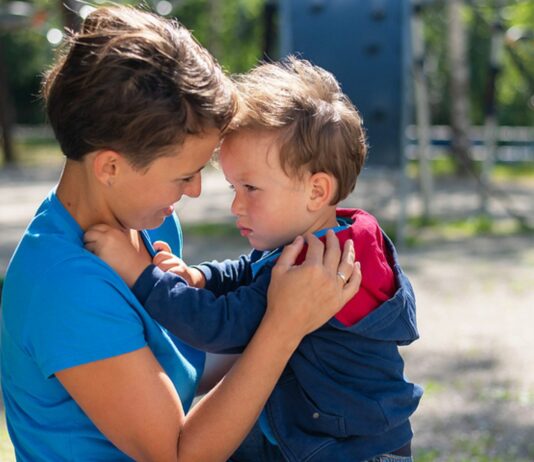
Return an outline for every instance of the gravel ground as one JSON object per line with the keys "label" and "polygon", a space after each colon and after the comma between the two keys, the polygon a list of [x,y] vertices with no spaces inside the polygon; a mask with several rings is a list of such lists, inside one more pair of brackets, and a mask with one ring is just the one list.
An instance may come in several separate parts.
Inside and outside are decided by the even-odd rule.
{"label": "gravel ground", "polygon": [[[490,462],[534,462],[534,338],[532,334],[534,315],[534,236],[530,234],[504,237],[480,237],[465,239],[426,238],[418,247],[400,250],[400,259],[414,286],[418,303],[418,317],[421,339],[403,350],[408,376],[425,387],[425,395],[413,420],[416,435],[414,445],[418,461],[453,462],[471,461]],[[23,171],[0,171],[0,275],[4,272],[9,256],[35,207],[53,184],[58,169]],[[231,194],[218,174],[210,172],[204,184],[203,201],[183,201],[178,209],[184,223],[215,222],[232,222],[226,209]],[[386,175],[364,175],[355,193],[345,204],[366,208],[385,220],[395,219],[400,201],[392,200],[399,185]],[[477,205],[475,186],[467,182],[439,183],[433,203],[436,216],[461,218],[474,213]],[[185,256],[190,262],[236,256],[248,248],[240,238],[190,235],[186,235]],[[534,219],[534,184],[507,184],[508,204]],[[407,204],[408,213],[417,213],[421,206],[417,197],[412,191]],[[492,212],[498,218],[504,216],[503,204],[496,204]]]}

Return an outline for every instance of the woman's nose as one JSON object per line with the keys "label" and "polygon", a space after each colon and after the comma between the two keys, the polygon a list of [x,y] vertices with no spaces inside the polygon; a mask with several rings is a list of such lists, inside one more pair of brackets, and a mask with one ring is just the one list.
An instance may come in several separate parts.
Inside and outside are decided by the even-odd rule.
{"label": "woman's nose", "polygon": [[184,194],[190,197],[198,197],[201,193],[201,174],[199,173],[194,176],[190,183],[188,183],[186,188],[184,192]]}

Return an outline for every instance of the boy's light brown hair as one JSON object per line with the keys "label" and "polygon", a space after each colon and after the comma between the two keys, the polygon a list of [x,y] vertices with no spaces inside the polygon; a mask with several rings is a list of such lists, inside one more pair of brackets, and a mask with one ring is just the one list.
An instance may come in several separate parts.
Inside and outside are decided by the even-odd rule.
{"label": "boy's light brown hair", "polygon": [[282,62],[261,64],[247,74],[236,76],[235,80],[239,95],[239,110],[226,133],[230,134],[238,130],[259,130],[276,131],[281,165],[286,174],[300,174],[304,171],[330,173],[337,181],[337,190],[330,205],[336,204],[347,197],[354,188],[367,154],[366,139],[361,117],[346,95],[342,92],[339,84],[331,73],[305,60],[290,57]]}
{"label": "boy's light brown hair", "polygon": [[187,135],[197,135],[210,128],[222,130],[227,126],[235,112],[236,103],[234,86],[211,55],[193,38],[188,30],[177,22],[129,7],[114,6],[97,9],[86,18],[79,33],[72,34],[63,53],[43,80],[42,92],[46,105],[48,117],[63,152],[69,159],[81,160],[87,153],[103,149],[113,149],[125,155],[133,166],[140,169],[146,167],[156,158],[171,154],[170,149],[182,143]]}

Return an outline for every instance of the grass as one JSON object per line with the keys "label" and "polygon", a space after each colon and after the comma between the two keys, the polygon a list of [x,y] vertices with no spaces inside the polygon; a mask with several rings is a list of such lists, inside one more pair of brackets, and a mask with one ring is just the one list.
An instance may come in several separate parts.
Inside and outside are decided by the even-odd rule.
{"label": "grass", "polygon": [[443,453],[435,449],[422,449],[414,448],[414,460],[418,462],[511,462],[532,462],[532,457],[521,457],[516,454],[513,448],[507,448],[503,454],[501,450],[497,455],[496,445],[494,436],[482,433],[474,435],[468,435],[453,442],[452,449],[450,453]]}
{"label": "grass", "polygon": [[219,238],[236,238],[240,236],[234,223],[209,223],[187,224],[182,224],[183,232],[184,236],[194,236],[212,238],[210,237]]}
{"label": "grass", "polygon": [[[534,162],[517,162],[513,163],[496,163],[492,172],[492,179],[497,182],[502,181],[534,181]],[[455,164],[450,156],[435,157],[431,162],[431,167],[432,175],[437,178],[444,177],[451,177],[455,175]],[[419,162],[415,160],[408,161],[407,169],[408,175],[412,178],[417,178],[419,175]],[[482,162],[478,161],[474,163],[474,169],[477,173],[481,171]]]}
{"label": "grass", "polygon": [[0,411],[0,460],[3,462],[15,462],[15,458],[13,448],[7,430],[4,411],[2,408]]}
{"label": "grass", "polygon": [[534,162],[520,162],[522,163],[506,164],[497,164],[494,169],[493,174],[493,178],[498,181],[501,180],[505,181],[518,180],[522,180],[529,181],[534,180]]}
{"label": "grass", "polygon": [[512,219],[504,220],[496,220],[489,216],[482,214],[478,214],[468,218],[447,220],[434,218],[428,219],[421,217],[413,217],[408,220],[408,228],[407,245],[413,247],[426,241],[438,239],[451,240],[463,239],[480,236],[487,236],[502,237],[518,235],[530,235],[534,236],[534,230],[517,221]]}
{"label": "grass", "polygon": [[[63,160],[63,156],[59,147],[56,141],[52,139],[28,139],[24,140],[16,140],[14,143],[14,147],[16,160],[16,164],[25,167],[42,166],[60,164]],[[5,165],[3,156],[0,156],[0,168],[4,167]]]}

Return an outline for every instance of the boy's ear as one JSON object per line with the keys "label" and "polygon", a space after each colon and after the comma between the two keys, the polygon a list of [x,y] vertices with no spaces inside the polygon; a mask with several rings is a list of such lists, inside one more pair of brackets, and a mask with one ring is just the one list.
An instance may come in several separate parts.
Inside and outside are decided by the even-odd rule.
{"label": "boy's ear", "polygon": [[93,162],[93,169],[95,176],[100,183],[106,186],[112,186],[119,172],[120,167],[120,163],[124,160],[118,152],[110,150],[103,150],[96,153]]}
{"label": "boy's ear", "polygon": [[308,205],[308,210],[312,212],[318,211],[325,206],[328,206],[333,198],[336,186],[336,182],[332,176],[323,172],[319,172],[312,175],[309,179],[310,191]]}

